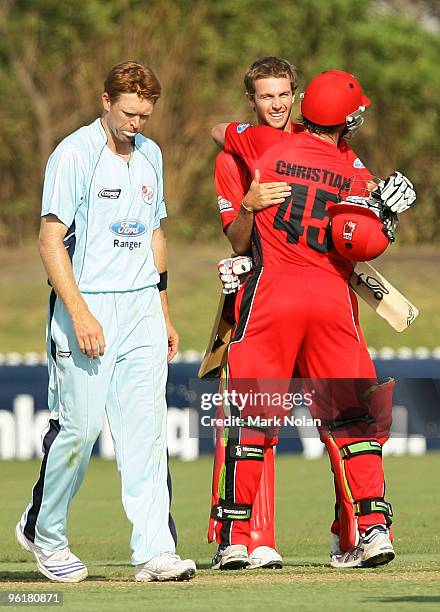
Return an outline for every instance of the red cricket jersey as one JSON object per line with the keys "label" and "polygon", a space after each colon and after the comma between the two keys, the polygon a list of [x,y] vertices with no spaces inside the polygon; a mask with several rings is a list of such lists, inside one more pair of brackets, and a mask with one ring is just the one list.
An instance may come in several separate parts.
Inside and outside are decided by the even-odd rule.
{"label": "red cricket jersey", "polygon": [[337,202],[340,189],[348,184],[354,174],[367,174],[371,176],[343,139],[339,148],[305,131],[293,135],[265,126],[250,127],[232,122],[226,129],[224,152],[240,156],[252,177],[258,168],[263,182],[286,181],[292,186],[292,195],[282,204],[255,213],[254,241],[261,256],[261,262],[265,267],[293,265],[302,267],[317,266],[348,279],[354,266],[334,250],[329,229],[330,217],[327,209],[330,204]]}
{"label": "red cricket jersey", "polygon": [[222,151],[216,156],[215,167],[215,173],[214,177],[218,203],[223,230],[226,234],[227,227],[236,219],[242,201],[248,190],[252,180],[248,170],[241,159],[234,155]]}
{"label": "red cricket jersey", "polygon": [[[238,214],[242,202],[249,188],[252,181],[252,177],[242,159],[238,156],[222,151],[217,156],[215,164],[215,186],[223,230],[226,233],[228,226],[234,221]],[[305,129],[301,125],[291,122],[291,136],[301,132]]]}
{"label": "red cricket jersey", "polygon": [[[246,194],[249,189],[252,178],[245,164],[239,156],[221,151],[217,156],[215,164],[215,186],[223,231],[226,233],[228,226],[234,221],[238,214],[242,202]],[[350,147],[344,139],[341,139],[338,146],[341,152],[345,155],[347,162],[351,164],[353,168],[353,174],[367,174],[369,178],[371,175],[357,155]],[[291,135],[297,134],[303,131],[303,127],[292,122],[291,127]]]}
{"label": "red cricket jersey", "polygon": [[[239,156],[221,151],[217,156],[215,163],[215,172],[214,177],[215,189],[224,233],[237,216],[242,202],[249,189],[252,179],[248,169]],[[304,130],[303,126],[297,124],[292,121],[290,125],[290,134],[298,134]]]}

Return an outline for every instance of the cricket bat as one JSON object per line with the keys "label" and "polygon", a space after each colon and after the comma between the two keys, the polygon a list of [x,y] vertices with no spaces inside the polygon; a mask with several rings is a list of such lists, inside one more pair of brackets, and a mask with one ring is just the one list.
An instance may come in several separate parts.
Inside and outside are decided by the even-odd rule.
{"label": "cricket bat", "polygon": [[220,377],[220,373],[227,360],[227,351],[232,335],[232,331],[235,323],[234,314],[235,298],[237,294],[233,293],[225,295],[222,291],[219,303],[216,316],[207,348],[198,373],[198,378],[216,378]]}
{"label": "cricket bat", "polygon": [[376,313],[387,321],[389,325],[399,332],[403,331],[415,320],[419,313],[418,309],[390,283],[372,266],[366,262],[360,262],[355,265],[354,270],[350,279],[350,285],[354,290]]}

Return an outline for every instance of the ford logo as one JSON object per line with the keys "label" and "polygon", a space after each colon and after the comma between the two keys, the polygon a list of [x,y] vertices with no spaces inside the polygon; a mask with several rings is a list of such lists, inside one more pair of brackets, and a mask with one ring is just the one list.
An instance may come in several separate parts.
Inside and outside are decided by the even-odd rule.
{"label": "ford logo", "polygon": [[111,232],[118,236],[135,237],[142,235],[146,232],[146,225],[138,220],[130,219],[126,219],[113,222],[110,226]]}

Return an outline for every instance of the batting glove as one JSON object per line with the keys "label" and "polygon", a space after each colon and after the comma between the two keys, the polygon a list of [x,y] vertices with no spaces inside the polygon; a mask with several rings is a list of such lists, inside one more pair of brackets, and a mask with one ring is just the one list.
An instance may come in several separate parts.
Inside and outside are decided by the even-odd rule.
{"label": "batting glove", "polygon": [[401,213],[410,208],[416,199],[416,193],[411,182],[403,174],[398,171],[394,171],[379,187],[379,191],[382,204],[393,212],[397,213]]}
{"label": "batting glove", "polygon": [[223,285],[223,293],[228,294],[235,293],[241,286],[241,281],[240,276],[249,272],[252,268],[252,258],[245,256],[238,256],[220,260],[217,265],[220,279]]}

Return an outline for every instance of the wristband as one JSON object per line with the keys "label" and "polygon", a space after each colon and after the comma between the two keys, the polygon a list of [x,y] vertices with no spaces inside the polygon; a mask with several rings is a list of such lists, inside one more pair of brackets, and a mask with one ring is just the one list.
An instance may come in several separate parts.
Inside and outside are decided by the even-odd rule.
{"label": "wristband", "polygon": [[163,291],[167,289],[167,286],[168,272],[166,271],[159,273],[160,279],[158,284],[157,282],[157,287],[159,291],[159,292]]}
{"label": "wristband", "polygon": [[247,212],[252,213],[254,212],[254,209],[247,207],[244,203],[243,201],[241,204],[241,207],[247,211]]}

